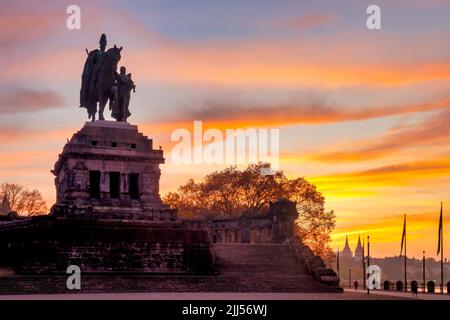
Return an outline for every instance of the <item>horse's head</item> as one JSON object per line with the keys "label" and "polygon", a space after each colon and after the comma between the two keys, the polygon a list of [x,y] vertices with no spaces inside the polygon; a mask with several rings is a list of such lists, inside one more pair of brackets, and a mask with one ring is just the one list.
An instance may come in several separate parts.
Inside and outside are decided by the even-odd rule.
{"label": "horse's head", "polygon": [[112,64],[116,67],[121,58],[121,54],[120,54],[123,48],[122,47],[118,48],[117,47],[115,44],[114,47],[110,48],[107,52],[107,54]]}

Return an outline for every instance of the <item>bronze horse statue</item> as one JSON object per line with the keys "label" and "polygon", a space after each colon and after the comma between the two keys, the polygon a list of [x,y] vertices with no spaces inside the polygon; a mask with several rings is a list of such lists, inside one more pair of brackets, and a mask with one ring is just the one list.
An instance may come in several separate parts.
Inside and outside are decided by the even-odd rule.
{"label": "bronze horse statue", "polygon": [[110,109],[117,108],[118,100],[118,91],[116,83],[117,71],[117,65],[121,58],[122,47],[118,48],[115,46],[104,52],[99,50],[95,50],[88,53],[88,57],[85,63],[82,78],[82,85],[80,93],[80,107],[84,107],[87,109],[89,118],[95,121],[97,110],[97,101],[99,104],[99,120],[104,120],[104,109],[108,101],[110,102]]}

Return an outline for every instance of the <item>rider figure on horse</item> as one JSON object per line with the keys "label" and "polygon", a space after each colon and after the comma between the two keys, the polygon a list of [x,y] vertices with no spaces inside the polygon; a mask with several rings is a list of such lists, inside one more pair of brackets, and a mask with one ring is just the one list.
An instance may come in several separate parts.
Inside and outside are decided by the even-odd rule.
{"label": "rider figure on horse", "polygon": [[107,42],[106,35],[102,34],[99,42],[100,48],[90,51],[86,50],[88,56],[84,65],[80,95],[80,106],[87,109],[89,118],[94,122],[97,111],[97,101],[99,104],[99,120],[104,120],[103,112],[108,99],[110,102],[110,109],[112,109],[112,116],[118,121],[126,121],[130,114],[128,110],[131,89],[135,88],[134,82],[131,79],[131,74],[126,75],[126,69],[123,73],[121,67],[121,74],[117,74],[117,65],[121,57],[120,53],[122,49],[115,46],[106,51]]}

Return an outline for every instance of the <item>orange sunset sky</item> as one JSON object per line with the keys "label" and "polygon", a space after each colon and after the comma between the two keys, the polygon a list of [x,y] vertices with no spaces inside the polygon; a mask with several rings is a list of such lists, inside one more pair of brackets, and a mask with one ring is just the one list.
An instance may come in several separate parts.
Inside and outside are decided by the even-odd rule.
{"label": "orange sunset sky", "polygon": [[[174,165],[170,159],[170,134],[177,128],[193,129],[193,120],[201,120],[206,128],[280,128],[280,167],[289,177],[306,176],[326,196],[326,209],[334,209],[337,216],[337,226],[332,236],[334,248],[342,247],[347,233],[353,250],[359,234],[371,236],[371,252],[376,256],[399,255],[403,214],[408,214],[408,255],[420,257],[423,250],[436,259],[438,219],[441,200],[444,206],[445,256],[450,257],[450,211],[450,26],[450,0],[337,1],[70,1],[0,1],[0,182],[16,183],[41,190],[49,206],[54,202],[55,194],[51,169],[66,140],[87,121],[86,110],[78,108],[82,67],[86,57],[85,48],[96,49],[101,32],[108,35],[108,47],[116,44],[124,47],[121,62],[133,75],[137,88],[131,99],[132,117],[128,120],[165,149],[167,162],[162,167],[161,188],[162,194],[174,189],[191,177],[197,179],[214,170],[223,169],[227,165]],[[366,7],[375,2],[382,9],[382,30],[366,29]],[[81,30],[67,30],[66,25],[66,7],[76,2],[81,8]]]}

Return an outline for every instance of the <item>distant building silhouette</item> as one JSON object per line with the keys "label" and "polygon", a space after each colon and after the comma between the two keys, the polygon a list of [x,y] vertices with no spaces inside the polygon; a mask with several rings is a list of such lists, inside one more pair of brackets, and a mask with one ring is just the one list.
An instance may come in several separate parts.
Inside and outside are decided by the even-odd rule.
{"label": "distant building silhouette", "polygon": [[[349,273],[347,269],[351,268],[352,280],[363,281],[363,273],[362,258],[364,249],[362,245],[360,235],[358,238],[358,242],[353,254],[348,241],[347,235],[344,248],[339,254],[340,262],[340,271],[341,284],[348,280]],[[404,258],[401,256],[379,258],[371,257],[370,262],[371,265],[378,265],[381,269],[381,275],[382,281],[387,280],[396,282],[398,280],[404,281]],[[422,258],[407,258],[407,275],[409,283],[414,280],[418,281],[422,286]],[[430,257],[426,259],[426,281],[435,281],[438,286],[440,282],[440,261]],[[444,285],[450,280],[450,264],[445,258],[444,267]],[[332,267],[337,271],[336,260]],[[365,255],[365,261],[367,266],[367,255]]]}
{"label": "distant building silhouette", "polygon": [[363,250],[364,250],[362,245],[361,243],[361,239],[359,234],[358,238],[358,242],[357,246],[355,250],[355,254],[354,255],[355,261],[360,262],[362,262]]}
{"label": "distant building silhouette", "polygon": [[353,257],[353,254],[351,249],[350,248],[348,240],[348,236],[346,234],[346,240],[344,248],[340,254],[340,258],[344,259],[348,259]]}

